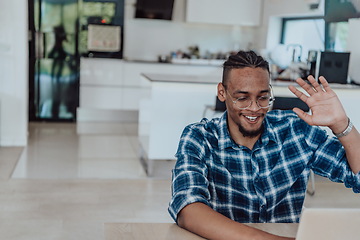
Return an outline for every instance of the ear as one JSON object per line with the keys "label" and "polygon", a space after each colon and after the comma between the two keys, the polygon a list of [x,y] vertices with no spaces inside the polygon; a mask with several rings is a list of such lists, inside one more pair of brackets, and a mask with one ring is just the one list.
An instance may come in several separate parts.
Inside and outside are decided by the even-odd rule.
{"label": "ear", "polygon": [[219,83],[218,84],[217,89],[217,93],[218,99],[222,102],[224,102],[226,99],[226,94],[225,90],[226,92],[225,88],[221,82]]}

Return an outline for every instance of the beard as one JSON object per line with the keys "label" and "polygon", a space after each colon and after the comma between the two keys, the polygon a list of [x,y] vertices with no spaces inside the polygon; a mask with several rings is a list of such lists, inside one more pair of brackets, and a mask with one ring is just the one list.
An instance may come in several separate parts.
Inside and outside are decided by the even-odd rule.
{"label": "beard", "polygon": [[238,126],[240,132],[240,134],[241,132],[244,137],[254,138],[260,135],[264,130],[264,124],[261,124],[261,127],[255,130],[250,130],[252,131],[246,130],[240,123]]}

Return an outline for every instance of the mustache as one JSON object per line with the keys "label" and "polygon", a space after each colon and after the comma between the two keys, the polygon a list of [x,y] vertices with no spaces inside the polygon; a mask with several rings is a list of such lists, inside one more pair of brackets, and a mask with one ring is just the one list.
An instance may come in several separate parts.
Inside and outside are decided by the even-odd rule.
{"label": "mustache", "polygon": [[251,116],[262,117],[266,115],[263,113],[242,113],[244,112],[240,113],[240,116],[246,115],[247,116]]}

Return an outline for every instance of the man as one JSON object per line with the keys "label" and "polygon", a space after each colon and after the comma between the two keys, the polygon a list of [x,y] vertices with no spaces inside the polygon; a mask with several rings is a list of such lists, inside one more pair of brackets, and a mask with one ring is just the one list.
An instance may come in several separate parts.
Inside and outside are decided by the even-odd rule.
{"label": "man", "polygon": [[[173,172],[173,197],[169,207],[169,212],[178,225],[208,239],[289,239],[260,231],[242,224],[248,222],[298,222],[303,204],[310,168],[316,173],[338,182],[343,182],[355,192],[360,192],[360,135],[348,118],[339,100],[324,78],[320,77],[321,86],[312,76],[308,77],[309,84],[301,79],[296,80],[307,94],[303,93],[292,86],[288,88],[311,108],[312,116],[296,108],[291,111],[270,110],[273,101],[268,62],[253,52],[240,51],[235,55],[230,56],[224,65],[222,82],[218,84],[218,98],[226,104],[227,110],[220,118],[210,120],[204,119],[199,123],[191,124],[184,129],[176,155],[177,162]],[[317,126],[328,126],[338,138],[329,136]]]}

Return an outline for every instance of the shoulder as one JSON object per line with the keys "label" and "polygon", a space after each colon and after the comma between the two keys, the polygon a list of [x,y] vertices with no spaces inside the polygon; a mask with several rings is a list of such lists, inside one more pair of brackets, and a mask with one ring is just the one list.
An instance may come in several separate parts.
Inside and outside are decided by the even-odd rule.
{"label": "shoulder", "polygon": [[193,123],[186,126],[182,134],[180,141],[185,143],[189,143],[189,142],[193,144],[203,145],[204,146],[208,144],[213,145],[217,143],[218,139],[221,134],[222,130],[220,129],[225,128],[226,128],[226,122],[227,121],[222,118],[214,118],[210,120],[206,118],[204,118],[199,122]]}
{"label": "shoulder", "polygon": [[295,118],[293,119],[298,118],[297,114],[291,110],[272,110],[267,113],[267,118],[271,121],[275,122],[280,121],[284,119]]}
{"label": "shoulder", "polygon": [[210,120],[206,118],[204,118],[199,122],[193,123],[186,126],[183,132],[183,135],[187,135],[190,134],[193,136],[205,136],[210,134],[211,135],[215,133],[216,132],[219,125],[219,120],[220,119],[216,118]]}
{"label": "shoulder", "polygon": [[266,116],[266,120],[268,123],[268,124],[273,126],[280,125],[287,125],[291,123],[305,123],[298,117],[296,113],[295,113],[291,110],[273,110],[269,112],[268,112]]}
{"label": "shoulder", "polygon": [[215,119],[209,120],[205,118],[198,122],[190,124],[185,127],[181,136],[176,156],[179,157],[182,153],[191,154],[197,157],[203,156],[206,152],[209,146],[217,142],[217,131],[219,119]]}
{"label": "shoulder", "polygon": [[318,126],[312,126],[308,124],[300,118],[291,110],[272,110],[267,114],[266,119],[267,128],[272,132],[277,135],[282,137],[291,136],[298,139],[302,138],[312,142],[320,142],[325,140],[327,136],[326,131],[322,129]]}
{"label": "shoulder", "polygon": [[303,135],[307,132],[311,130],[312,126],[309,125],[304,121],[298,117],[296,113],[295,113],[291,110],[272,110],[267,114],[266,119],[265,121],[268,129],[276,134],[281,134],[281,135],[290,133],[293,134],[299,134]]}

